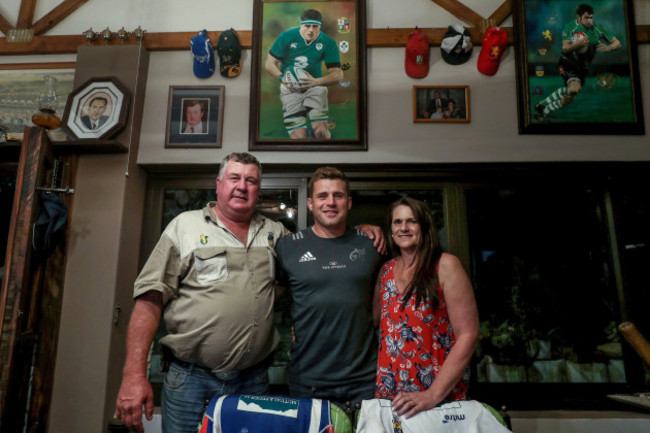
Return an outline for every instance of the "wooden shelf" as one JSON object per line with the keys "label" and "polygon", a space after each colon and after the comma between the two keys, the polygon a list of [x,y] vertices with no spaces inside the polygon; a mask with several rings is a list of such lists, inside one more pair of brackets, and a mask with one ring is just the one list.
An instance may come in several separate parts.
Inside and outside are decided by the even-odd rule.
{"label": "wooden shelf", "polygon": [[[5,37],[0,38],[0,55],[59,54],[65,54],[76,53],[79,46],[88,45],[84,37],[80,35],[61,35],[57,36],[35,36],[30,43],[8,43]],[[189,50],[189,41],[197,32],[165,32],[163,33],[146,33],[142,42],[145,48],[150,51],[178,51]],[[375,48],[394,47],[405,47],[412,28],[390,28],[386,29],[367,29],[367,47]],[[431,45],[439,46],[447,28],[420,28],[427,36]],[[650,43],[650,25],[636,25],[636,43],[643,44]],[[238,34],[243,49],[252,49],[252,30],[238,30]],[[478,29],[473,27],[469,29],[474,45],[480,45],[482,41],[481,35]],[[107,44],[103,41],[94,41],[91,45],[120,45],[122,41],[114,40]],[[503,27],[509,35],[509,43],[513,42],[513,27]],[[212,41],[217,41],[221,32],[208,32]],[[135,41],[127,40],[125,45],[136,45]]]}

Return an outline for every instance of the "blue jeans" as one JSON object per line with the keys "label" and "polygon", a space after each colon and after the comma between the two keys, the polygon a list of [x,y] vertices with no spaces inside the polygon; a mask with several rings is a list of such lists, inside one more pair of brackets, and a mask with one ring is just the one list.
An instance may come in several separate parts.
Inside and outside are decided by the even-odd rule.
{"label": "blue jeans", "polygon": [[268,369],[271,357],[254,366],[240,372],[238,376],[225,380],[219,378],[204,368],[195,365],[182,362],[172,361],[164,380],[161,403],[163,433],[197,433],[207,404],[215,394],[263,394],[268,393],[269,386],[268,379]]}
{"label": "blue jeans", "polygon": [[362,400],[374,398],[375,388],[375,381],[360,382],[356,382],[343,385],[327,387],[315,387],[299,384],[290,380],[288,385],[290,394],[293,397],[326,399],[346,410],[346,403],[350,403],[354,408],[354,403],[361,402]]}

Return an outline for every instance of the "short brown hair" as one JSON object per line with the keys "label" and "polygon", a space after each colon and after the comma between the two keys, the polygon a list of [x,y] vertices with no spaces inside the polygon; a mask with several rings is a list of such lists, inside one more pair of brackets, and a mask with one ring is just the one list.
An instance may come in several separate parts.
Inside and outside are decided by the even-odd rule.
{"label": "short brown hair", "polygon": [[329,166],[324,166],[326,167],[321,167],[316,170],[310,179],[308,185],[308,197],[311,197],[313,193],[315,183],[320,180],[325,179],[338,179],[344,181],[347,196],[350,196],[350,191],[349,182],[347,178],[343,172],[337,168]]}

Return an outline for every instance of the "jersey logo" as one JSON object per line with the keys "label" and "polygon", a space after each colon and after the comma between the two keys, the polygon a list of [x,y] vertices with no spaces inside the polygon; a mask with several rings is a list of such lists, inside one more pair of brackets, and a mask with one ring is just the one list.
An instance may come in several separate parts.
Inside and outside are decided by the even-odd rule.
{"label": "jersey logo", "polygon": [[292,42],[290,45],[290,49],[295,49],[297,48],[297,44],[296,42]]}
{"label": "jersey logo", "polygon": [[359,260],[363,262],[364,260],[365,262],[366,254],[366,249],[360,249],[356,248],[350,253],[349,257],[351,261],[355,261]]}
{"label": "jersey logo", "polygon": [[206,235],[200,235],[200,243],[203,245],[207,244],[208,240],[208,236]]}
{"label": "jersey logo", "polygon": [[315,47],[318,51],[321,51],[323,48],[323,44],[320,42],[318,42]]}
{"label": "jersey logo", "polygon": [[299,263],[317,260],[315,256],[309,251],[302,255],[303,256],[299,259]]}
{"label": "jersey logo", "polygon": [[349,33],[351,29],[351,25],[350,20],[348,17],[343,16],[343,17],[338,18],[337,23],[338,32],[341,33]]}

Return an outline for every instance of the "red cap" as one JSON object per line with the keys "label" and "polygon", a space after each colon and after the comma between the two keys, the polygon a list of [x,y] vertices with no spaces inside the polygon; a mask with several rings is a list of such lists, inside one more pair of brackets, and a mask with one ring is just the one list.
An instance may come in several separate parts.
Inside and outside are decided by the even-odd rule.
{"label": "red cap", "polygon": [[497,72],[500,62],[500,60],[508,44],[508,38],[506,33],[501,27],[491,27],[487,29],[482,42],[482,48],[478,60],[477,67],[480,72],[487,75],[493,75]]}
{"label": "red cap", "polygon": [[415,78],[421,78],[426,77],[429,71],[429,57],[430,49],[427,37],[420,31],[416,28],[410,35],[406,46],[405,67],[406,74],[410,77]]}

